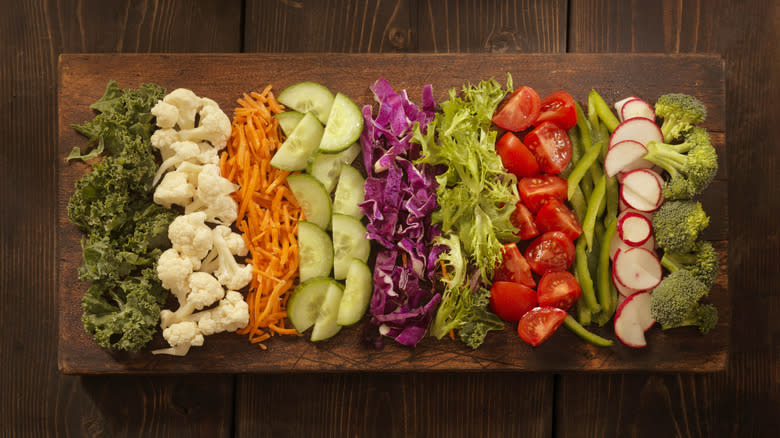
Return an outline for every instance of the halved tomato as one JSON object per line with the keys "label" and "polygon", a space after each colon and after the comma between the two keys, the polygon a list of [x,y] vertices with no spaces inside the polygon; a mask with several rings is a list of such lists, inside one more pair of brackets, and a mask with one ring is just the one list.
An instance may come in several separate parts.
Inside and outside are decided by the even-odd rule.
{"label": "halved tomato", "polygon": [[556,91],[542,99],[540,107],[540,113],[536,121],[536,124],[546,121],[552,122],[562,129],[567,131],[571,129],[576,125],[577,121],[575,102],[571,95],[564,91]]}
{"label": "halved tomato", "polygon": [[531,87],[523,86],[513,92],[503,101],[495,112],[492,118],[493,123],[502,128],[511,131],[520,131],[524,130],[532,125],[539,115],[540,107],[540,99],[537,93]]}
{"label": "halved tomato", "polygon": [[536,213],[549,199],[554,198],[564,202],[567,198],[568,184],[566,180],[556,175],[540,175],[536,176],[522,178],[518,183],[518,190],[523,203],[531,212]]}
{"label": "halved tomato", "polygon": [[502,251],[502,264],[495,270],[494,281],[512,281],[532,288],[537,285],[533,277],[530,266],[520,251],[515,243],[508,243],[503,246]]}
{"label": "halved tomato", "polygon": [[556,307],[565,310],[569,309],[581,296],[581,288],[575,277],[569,271],[557,271],[544,274],[540,281],[537,293],[537,299],[540,306]]}
{"label": "halved tomato", "polygon": [[560,327],[567,315],[567,312],[561,309],[553,307],[536,307],[524,314],[520,320],[518,326],[518,333],[523,340],[533,346],[538,346],[544,342]]}
{"label": "halved tomato", "polygon": [[537,295],[535,290],[521,284],[509,281],[495,281],[491,287],[489,304],[492,311],[502,319],[506,321],[517,321],[521,319],[524,314],[536,306]]}
{"label": "halved tomato", "polygon": [[528,240],[540,234],[535,222],[533,215],[529,209],[521,202],[518,202],[515,209],[510,218],[513,225],[520,230],[515,234],[522,240]]}
{"label": "halved tomato", "polygon": [[573,243],[564,233],[557,231],[544,233],[529,244],[525,252],[525,257],[531,268],[534,272],[540,275],[553,271],[563,271],[568,270],[575,258],[575,248]]}
{"label": "halved tomato", "polygon": [[571,160],[572,146],[567,133],[553,122],[545,121],[538,125],[524,137],[523,142],[533,153],[542,172],[553,174],[557,174],[561,172]]}
{"label": "halved tomato", "polygon": [[511,132],[507,131],[499,140],[496,144],[496,151],[500,157],[505,168],[519,178],[535,175],[539,173],[539,167],[534,156],[531,152],[520,140],[516,135]]}
{"label": "halved tomato", "polygon": [[582,228],[575,214],[563,203],[556,198],[552,198],[541,207],[537,213],[535,221],[538,227],[541,232],[560,231],[567,235],[573,242],[583,232]]}

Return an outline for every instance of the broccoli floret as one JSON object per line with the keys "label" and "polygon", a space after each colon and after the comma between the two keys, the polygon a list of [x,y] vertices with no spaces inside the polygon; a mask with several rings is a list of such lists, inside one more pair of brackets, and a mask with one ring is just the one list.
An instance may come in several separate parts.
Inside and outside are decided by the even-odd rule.
{"label": "broccoli floret", "polygon": [[695,243],[693,249],[689,252],[681,252],[665,251],[660,263],[671,272],[675,272],[679,270],[685,270],[689,271],[701,282],[708,287],[712,287],[718,275],[719,263],[719,258],[717,253],[711,243],[707,241],[700,241]]}
{"label": "broccoli floret", "polygon": [[693,127],[693,125],[703,122],[706,118],[707,113],[704,104],[696,98],[689,95],[678,93],[662,95],[655,104],[655,114],[664,120],[661,129],[665,142],[670,142],[678,138]]}
{"label": "broccoli floret", "polygon": [[652,225],[656,242],[665,252],[686,253],[693,250],[700,233],[709,225],[709,218],[702,208],[701,203],[697,201],[685,200],[681,201],[667,201],[653,214]]}
{"label": "broccoli floret", "polygon": [[646,146],[648,152],[644,155],[645,159],[663,168],[670,175],[663,188],[663,193],[666,199],[689,199],[700,193],[712,182],[718,169],[718,159],[717,154],[705,129],[696,127],[686,134],[683,143],[673,145],[651,141]]}
{"label": "broccoli floret", "polygon": [[697,327],[703,335],[715,327],[718,317],[717,309],[712,304],[702,304],[698,301],[708,293],[709,288],[695,278],[693,274],[686,270],[679,270],[666,276],[650,295],[650,311],[652,316],[661,326],[665,330],[678,327],[691,326]]}

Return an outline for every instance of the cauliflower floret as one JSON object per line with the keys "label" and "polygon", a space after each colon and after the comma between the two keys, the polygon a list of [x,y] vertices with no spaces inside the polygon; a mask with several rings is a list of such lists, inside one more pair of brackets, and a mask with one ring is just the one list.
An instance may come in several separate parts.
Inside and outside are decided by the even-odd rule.
{"label": "cauliflower floret", "polygon": [[177,107],[161,100],[151,109],[151,113],[156,117],[156,125],[162,128],[174,128],[178,121],[179,117],[179,113]]}
{"label": "cauliflower floret", "polygon": [[231,250],[231,246],[239,252],[245,249],[245,245],[242,247],[238,246],[237,238],[243,242],[242,238],[225,226],[219,225],[213,229],[212,233],[213,237],[213,248],[204,261],[202,265],[202,269],[207,272],[212,272],[218,278],[220,283],[231,290],[238,290],[248,285],[252,278],[253,268],[251,264],[244,265],[237,263]]}
{"label": "cauliflower floret", "polygon": [[183,301],[179,299],[179,308],[174,312],[166,309],[161,312],[161,327],[164,329],[178,322],[186,320],[194,311],[202,309],[215,303],[224,297],[225,291],[217,280],[210,274],[203,272],[193,272],[188,279],[188,284],[189,288]]}
{"label": "cauliflower floret", "polygon": [[187,354],[191,346],[202,346],[204,342],[204,336],[194,321],[182,321],[164,329],[163,336],[172,348],[152,350],[152,354],[166,354],[178,356],[183,356]]}
{"label": "cauliflower floret", "polygon": [[189,277],[193,272],[193,266],[192,261],[188,257],[180,255],[176,249],[170,248],[162,253],[158,259],[157,268],[158,277],[161,281],[163,287],[169,290],[176,296],[180,303],[184,300],[189,288]]}
{"label": "cauliflower floret", "polygon": [[224,299],[220,301],[219,305],[212,309],[200,312],[192,316],[198,316],[198,327],[204,336],[226,331],[233,332],[248,325],[249,317],[248,305],[244,300],[242,295],[238,292],[232,290],[227,292]]}
{"label": "cauliflower floret", "polygon": [[198,157],[201,163],[206,164],[212,164],[217,165],[219,162],[219,150],[214,147],[212,147],[209,143],[204,141],[199,143],[201,153]]}
{"label": "cauliflower floret", "polygon": [[200,147],[195,143],[188,141],[181,141],[171,144],[170,148],[174,153],[173,155],[164,160],[158,169],[153,180],[153,185],[156,185],[164,173],[168,170],[177,166],[186,161],[193,161],[198,160],[198,158],[201,153]]}
{"label": "cauliflower floret", "polygon": [[192,129],[195,125],[195,117],[202,104],[201,100],[195,93],[188,89],[179,88],[174,90],[163,98],[163,101],[177,108],[178,112],[178,118],[177,123],[180,129]]}
{"label": "cauliflower floret", "polygon": [[199,269],[202,261],[212,248],[213,244],[212,230],[205,223],[206,213],[202,212],[196,212],[179,216],[169,225],[168,232],[168,236],[174,249],[184,256],[188,257],[192,262],[194,269]]}
{"label": "cauliflower floret", "polygon": [[177,130],[170,128],[163,129],[159,129],[154,132],[151,137],[151,144],[159,150],[163,161],[171,157],[175,152],[171,149],[171,145],[176,142],[180,141],[179,135]]}
{"label": "cauliflower floret", "polygon": [[190,213],[200,211],[206,213],[207,217],[206,221],[221,224],[228,224],[234,222],[237,216],[237,203],[229,196],[239,187],[220,175],[219,167],[216,165],[208,164],[203,166],[197,177],[197,188],[194,197],[193,202],[185,207],[185,213]]}
{"label": "cauliflower floret", "polygon": [[172,204],[183,206],[189,205],[192,201],[195,194],[195,189],[192,183],[190,183],[188,174],[177,170],[166,174],[155,190],[153,197],[154,202],[167,208],[171,208]]}
{"label": "cauliflower floret", "polygon": [[197,127],[182,128],[179,133],[180,137],[184,140],[197,141],[195,142],[207,141],[218,150],[225,147],[231,132],[231,125],[230,120],[215,101],[208,98],[200,98],[201,106],[198,111],[200,117]]}

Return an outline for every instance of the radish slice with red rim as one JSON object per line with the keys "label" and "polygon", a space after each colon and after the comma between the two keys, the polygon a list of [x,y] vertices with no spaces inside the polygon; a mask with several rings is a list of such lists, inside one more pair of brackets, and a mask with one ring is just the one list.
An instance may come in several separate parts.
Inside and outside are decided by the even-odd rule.
{"label": "radish slice with red rim", "polygon": [[648,103],[641,99],[633,99],[627,102],[622,106],[621,111],[622,119],[626,120],[637,117],[645,118],[654,122],[655,122],[655,113],[653,107]]}
{"label": "radish slice with red rim", "polygon": [[660,282],[662,278],[662,270],[660,262],[655,253],[645,248],[637,247],[633,247],[627,250],[618,252],[615,257],[614,262],[614,269],[615,279],[622,285],[634,290],[649,290],[657,286]]}
{"label": "radish slice with red rim", "polygon": [[626,173],[620,181],[621,185],[620,190],[620,197],[628,207],[645,212],[655,211],[663,203],[662,184],[662,180],[658,174],[647,169],[638,169]]}
{"label": "radish slice with red rim", "polygon": [[617,222],[617,232],[620,238],[627,244],[634,247],[640,246],[648,240],[652,234],[652,226],[650,222],[645,216],[624,210],[618,217]]}
{"label": "radish slice with red rim", "polygon": [[645,118],[635,117],[624,121],[617,126],[611,136],[609,146],[611,148],[621,141],[628,140],[633,140],[645,145],[650,141],[654,141],[663,142],[663,135],[659,127],[655,122]]}
{"label": "radish slice with red rim", "polygon": [[648,161],[643,158],[647,151],[646,147],[642,144],[633,140],[623,140],[609,149],[605,157],[604,164],[604,168],[607,175],[611,177],[621,172],[626,172],[637,169],[650,169],[654,164]]}
{"label": "radish slice with red rim", "polygon": [[654,321],[650,312],[650,294],[646,292],[642,292],[633,295],[627,298],[618,306],[614,320],[614,326],[615,334],[622,343],[630,347],[637,348],[645,347],[647,345],[644,333],[653,325]]}
{"label": "radish slice with red rim", "polygon": [[622,114],[622,108],[624,104],[632,100],[637,99],[639,99],[635,96],[630,96],[628,97],[623,99],[619,101],[615,102],[614,106],[616,110],[618,117],[621,122],[623,121]]}
{"label": "radish slice with red rim", "polygon": [[[614,260],[616,254],[618,250],[624,251],[629,249],[634,248],[626,243],[615,233],[610,244],[610,260]],[[644,248],[650,251],[655,251],[655,240],[651,234],[649,239],[638,248]]]}

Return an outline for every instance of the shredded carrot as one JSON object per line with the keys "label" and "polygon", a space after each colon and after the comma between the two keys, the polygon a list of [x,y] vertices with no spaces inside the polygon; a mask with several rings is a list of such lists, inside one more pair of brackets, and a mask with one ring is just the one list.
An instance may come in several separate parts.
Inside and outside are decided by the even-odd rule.
{"label": "shredded carrot", "polygon": [[279,148],[282,141],[280,128],[274,115],[284,111],[284,107],[277,102],[269,85],[260,93],[252,92],[237,99],[238,106],[234,112],[231,137],[219,163],[222,174],[241,188],[232,195],[238,204],[237,228],[242,232],[249,251],[248,263],[253,264],[253,276],[246,298],[249,307],[250,319],[248,325],[237,332],[248,336],[250,342],[266,350],[264,342],[278,335],[294,335],[298,332],[285,323],[287,315],[286,304],[297,281],[299,254],[296,235],[298,221],[303,219],[303,213],[290,191],[286,181],[289,172],[281,171],[270,166],[270,159]]}

